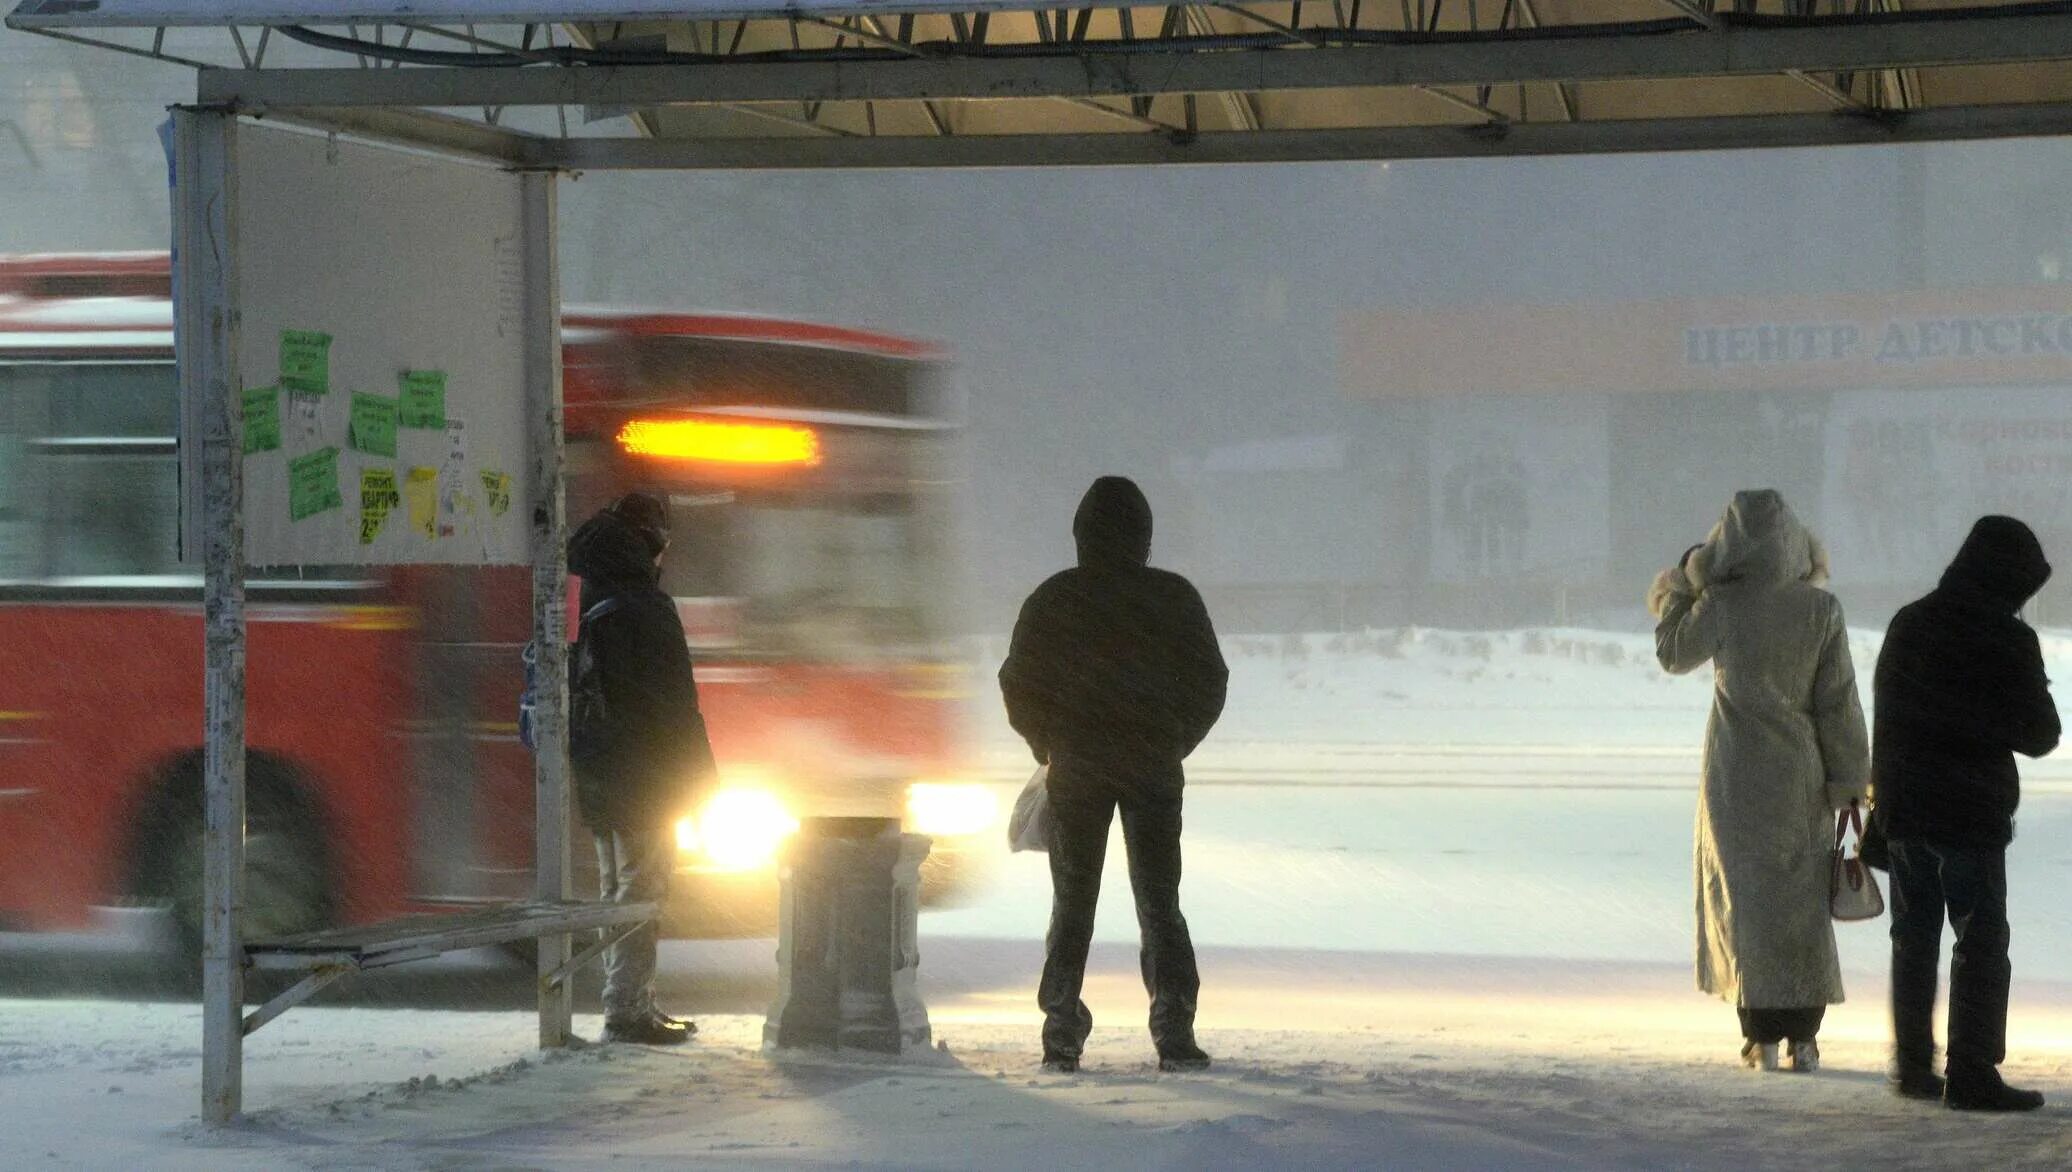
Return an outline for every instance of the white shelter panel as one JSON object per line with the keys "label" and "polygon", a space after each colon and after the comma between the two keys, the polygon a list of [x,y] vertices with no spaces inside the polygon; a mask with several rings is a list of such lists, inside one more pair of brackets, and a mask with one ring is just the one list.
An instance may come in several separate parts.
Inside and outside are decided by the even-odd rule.
{"label": "white shelter panel", "polygon": [[516,174],[441,158],[246,124],[238,129],[236,243],[241,321],[246,554],[252,565],[527,563],[529,480],[525,421],[521,180]]}

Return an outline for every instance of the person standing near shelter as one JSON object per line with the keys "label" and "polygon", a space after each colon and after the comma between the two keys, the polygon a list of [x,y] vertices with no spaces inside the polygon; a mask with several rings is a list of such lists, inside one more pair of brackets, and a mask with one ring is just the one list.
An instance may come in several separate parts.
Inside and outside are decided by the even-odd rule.
{"label": "person standing near shelter", "polygon": [[1712,662],[1715,683],[1696,826],[1697,975],[1699,988],[1736,1004],[1742,1022],[1744,1064],[1766,1070],[1779,1069],[1779,1043],[1787,1041],[1793,1070],[1818,1069],[1817,1035],[1827,1006],[1844,998],[1829,901],[1830,859],[1835,813],[1867,795],[1868,747],[1841,605],[1825,588],[1826,552],[1774,489],[1739,492],[1706,541],[1657,578],[1650,593],[1659,662],[1665,671],[1682,674]]}
{"label": "person standing near shelter", "polygon": [[1073,520],[1079,564],[1046,580],[1023,604],[999,678],[1009,719],[1040,762],[1048,764],[1049,842],[1053,903],[1038,1001],[1044,1012],[1043,1065],[1051,1071],[1075,1072],[1093,1021],[1081,996],[1111,822],[1119,811],[1141,935],[1141,972],[1150,1000],[1149,1026],[1162,1070],[1201,1070],[1211,1062],[1193,1035],[1199,979],[1190,932],[1179,906],[1183,761],[1211,730],[1222,711],[1228,675],[1206,607],[1193,585],[1178,574],[1149,567],[1153,514],[1140,488],[1126,477],[1104,476],[1092,483]]}
{"label": "person standing near shelter", "polygon": [[[2015,518],[1988,515],[1977,522],[1935,590],[1901,610],[1892,621],[1876,667],[1873,837],[1883,837],[1892,881],[1892,1014],[1895,1042],[1892,1088],[1903,1098],[1942,1099],[1950,1108],[1993,1111],[2033,1110],[2043,1105],[2042,1094],[2007,1086],[1996,1069],[2005,1057],[2010,971],[2005,858],[2020,795],[2015,753],[2041,758],[2056,747],[2062,732],[2036,636],[2017,613],[2050,577],[2051,569],[2033,531]],[[1945,1080],[1934,1073],[1934,1015],[1944,914],[1954,930]]]}
{"label": "person standing near shelter", "polygon": [[[684,632],[674,602],[659,586],[659,562],[669,543],[666,506],[656,497],[635,493],[622,497],[585,522],[568,541],[568,568],[582,579],[580,628],[571,659],[570,752],[579,812],[596,839],[602,899],[620,902],[664,901],[675,861],[674,822],[691,804],[692,791],[715,774]],[[652,990],[657,966],[657,927],[651,921],[613,946],[605,954],[605,1041],[681,1044],[695,1032],[695,1025],[668,1017],[656,1007]]]}

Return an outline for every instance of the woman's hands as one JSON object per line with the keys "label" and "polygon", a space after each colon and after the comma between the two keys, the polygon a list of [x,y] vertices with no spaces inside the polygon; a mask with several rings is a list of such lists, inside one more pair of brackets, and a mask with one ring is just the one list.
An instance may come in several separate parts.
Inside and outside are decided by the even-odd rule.
{"label": "woman's hands", "polygon": [[1678,561],[1676,565],[1658,574],[1651,585],[1647,600],[1650,614],[1658,620],[1662,619],[1676,602],[1694,600],[1701,592],[1691,579],[1687,569],[1690,556],[1701,546],[1692,546]]}

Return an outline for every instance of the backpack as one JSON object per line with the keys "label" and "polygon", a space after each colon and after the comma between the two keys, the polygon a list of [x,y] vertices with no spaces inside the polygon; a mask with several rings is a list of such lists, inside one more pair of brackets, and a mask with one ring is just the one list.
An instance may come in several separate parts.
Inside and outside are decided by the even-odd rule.
{"label": "backpack", "polygon": [[[594,655],[582,637],[590,623],[615,611],[623,604],[619,596],[609,596],[595,604],[579,618],[577,638],[568,655],[569,687],[569,742],[571,758],[587,756],[598,748],[605,722],[605,708],[600,674],[596,671]],[[537,706],[536,691],[537,641],[529,641],[523,649],[524,687],[519,700],[518,726],[520,739],[527,749],[535,751],[534,715]]]}

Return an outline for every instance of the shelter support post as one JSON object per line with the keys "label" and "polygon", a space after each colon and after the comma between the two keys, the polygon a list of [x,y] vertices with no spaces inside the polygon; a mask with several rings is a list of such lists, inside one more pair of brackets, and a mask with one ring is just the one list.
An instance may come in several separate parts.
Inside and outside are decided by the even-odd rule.
{"label": "shelter support post", "polygon": [[202,454],[201,539],[204,568],[205,694],[203,884],[203,1119],[210,1124],[230,1123],[241,1110],[243,967],[241,924],[244,855],[246,631],[244,609],[244,542],[239,427],[241,417],[235,199],[235,118],[226,111],[184,108],[174,111],[175,224],[179,375],[184,398],[196,408],[184,416],[198,425]]}
{"label": "shelter support post", "polygon": [[[517,242],[523,282],[522,328],[525,332],[525,379],[531,495],[530,505],[535,647],[536,896],[543,901],[563,901],[571,896],[570,799],[567,743],[566,520],[559,288],[556,237],[556,174],[533,171],[522,176],[522,238]],[[539,1043],[544,1048],[562,1047],[570,1041],[572,1018],[571,983],[555,978],[570,962],[571,937],[562,934],[542,936],[538,942]]]}

